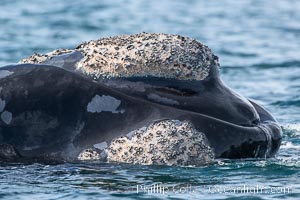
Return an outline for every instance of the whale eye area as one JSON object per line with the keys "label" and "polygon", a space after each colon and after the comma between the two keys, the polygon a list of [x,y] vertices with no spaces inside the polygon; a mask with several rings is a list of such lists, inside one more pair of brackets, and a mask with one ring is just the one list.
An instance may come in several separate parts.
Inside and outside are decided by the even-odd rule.
{"label": "whale eye area", "polygon": [[166,93],[173,95],[180,96],[192,96],[197,95],[197,92],[191,89],[183,88],[179,88],[171,86],[163,88],[155,88],[155,90],[159,92]]}
{"label": "whale eye area", "polygon": [[254,125],[258,125],[260,123],[260,119],[256,119],[252,121],[253,126]]}

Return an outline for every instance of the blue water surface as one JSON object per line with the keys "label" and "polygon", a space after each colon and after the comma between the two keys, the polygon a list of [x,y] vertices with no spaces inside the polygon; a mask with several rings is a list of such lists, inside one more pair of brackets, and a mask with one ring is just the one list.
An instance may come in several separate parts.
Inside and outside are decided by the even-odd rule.
{"label": "blue water surface", "polygon": [[108,36],[144,32],[159,32],[185,35],[196,39],[209,46],[220,57],[222,77],[228,85],[243,95],[257,101],[271,111],[282,125],[284,132],[282,146],[277,156],[271,159],[251,160],[217,160],[214,164],[201,167],[175,167],[122,165],[93,163],[50,165],[34,164],[30,165],[18,164],[0,164],[0,198],[9,199],[143,199],[300,199],[300,28],[300,1],[292,0],[245,0],[241,1],[231,0],[218,1],[174,0],[104,0],[98,1],[76,0],[0,0],[0,66],[11,64],[36,52],[45,53],[58,48],[73,48],[81,42]]}

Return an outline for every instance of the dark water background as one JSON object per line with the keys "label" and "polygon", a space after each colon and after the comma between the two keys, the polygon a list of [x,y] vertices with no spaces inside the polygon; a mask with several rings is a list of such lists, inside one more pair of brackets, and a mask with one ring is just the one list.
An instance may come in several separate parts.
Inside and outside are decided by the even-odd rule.
{"label": "dark water background", "polygon": [[[93,163],[95,164],[31,165],[13,164],[0,166],[0,199],[118,199],[122,197],[129,199],[234,199],[300,199],[300,40],[300,1],[292,0],[246,0],[242,1],[230,0],[223,1],[169,0],[117,0],[113,1],[61,0],[44,1],[40,0],[0,0],[0,66],[13,63],[36,52],[44,53],[57,48],[72,48],[83,41],[121,34],[139,33],[143,31],[151,32],[175,33],[195,38],[212,48],[220,58],[222,69],[222,76],[226,83],[246,97],[254,99],[271,111],[282,125],[284,130],[283,143],[277,157],[272,159],[251,161],[240,160],[236,161],[220,160],[214,164],[197,168],[120,165]],[[169,191],[165,194],[151,194],[141,191],[143,185],[150,187],[162,183]],[[234,194],[229,188],[265,186],[264,192],[255,194],[242,190]],[[289,192],[281,191],[282,187],[291,188]],[[135,191],[138,184],[139,192]]]}

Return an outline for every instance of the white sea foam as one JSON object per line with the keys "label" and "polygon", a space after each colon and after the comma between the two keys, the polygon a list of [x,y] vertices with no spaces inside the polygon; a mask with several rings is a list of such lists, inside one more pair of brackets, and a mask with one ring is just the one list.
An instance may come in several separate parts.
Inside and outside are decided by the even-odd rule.
{"label": "white sea foam", "polygon": [[294,143],[290,142],[284,142],[282,143],[280,148],[283,149],[299,149],[300,151],[300,145],[295,145]]}
{"label": "white sea foam", "polygon": [[300,134],[300,123],[295,123],[293,124],[287,124],[283,126],[285,129],[289,130],[293,130],[297,132],[299,136]]}

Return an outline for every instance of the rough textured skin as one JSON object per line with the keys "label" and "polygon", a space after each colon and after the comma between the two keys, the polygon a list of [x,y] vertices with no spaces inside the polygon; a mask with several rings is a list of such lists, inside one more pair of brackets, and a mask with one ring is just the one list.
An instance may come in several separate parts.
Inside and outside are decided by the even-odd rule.
{"label": "rough textured skin", "polygon": [[163,165],[186,166],[193,165],[197,166],[212,162],[214,158],[214,154],[208,143],[204,134],[194,129],[191,123],[184,121],[183,122],[176,120],[164,120],[159,122],[153,123],[147,127],[136,130],[132,132],[127,136],[123,136],[112,141],[105,151],[107,154],[107,160],[110,162],[118,162],[138,164],[149,165]]}
{"label": "rough textured skin", "polygon": [[[208,47],[191,38],[185,37],[179,35],[152,33],[142,33],[140,34],[116,36],[82,43],[75,50],[82,52],[83,57],[76,65],[76,69],[94,78],[132,77],[155,76],[153,77],[175,78],[181,80],[204,80],[209,74],[211,65],[218,65],[218,59]],[[47,54],[35,54],[26,59],[21,60],[20,63],[32,63],[41,64],[52,57],[72,52],[72,50],[63,49],[56,50]]]}
{"label": "rough textured skin", "polygon": [[79,154],[77,159],[82,161],[91,160],[99,160],[101,158],[99,153],[98,152],[91,148],[90,149],[86,149]]}
{"label": "rough textured skin", "polygon": [[0,144],[0,160],[3,159],[11,159],[19,157],[18,153],[12,145],[6,144]]}
{"label": "rough textured skin", "polygon": [[111,162],[139,164],[144,165],[158,165],[181,166],[200,166],[212,162],[215,157],[213,150],[210,146],[204,134],[196,130],[191,123],[187,121],[171,120],[163,120],[151,124],[147,127],[144,127],[133,131],[124,136],[116,138],[106,147],[100,150],[94,147],[83,150],[78,156],[77,159],[83,161],[91,160],[94,161],[98,160]]}
{"label": "rough textured skin", "polygon": [[25,59],[20,60],[19,63],[25,63],[40,64],[47,60],[47,59],[51,59],[52,57],[72,52],[72,50],[66,49],[59,49],[55,50],[46,54],[43,54],[35,53],[29,57]]}

